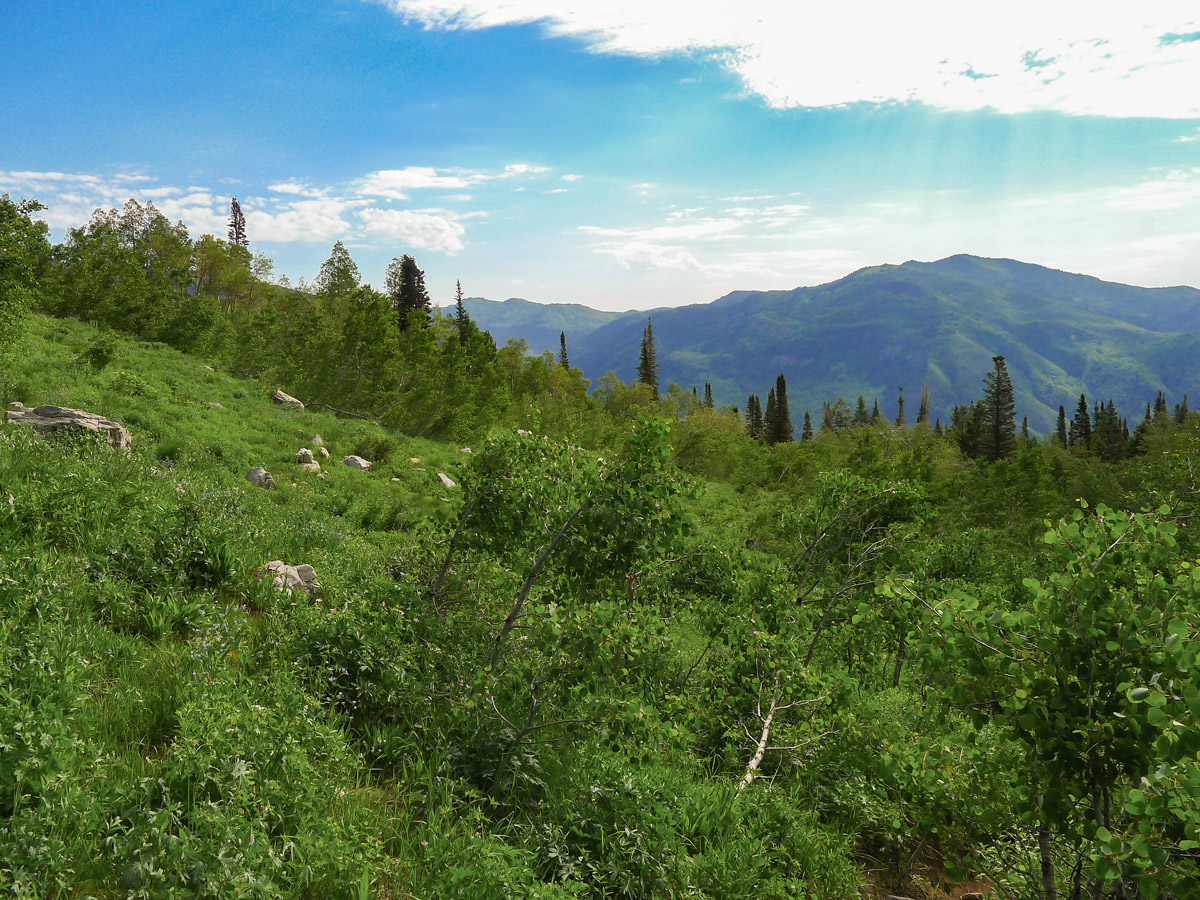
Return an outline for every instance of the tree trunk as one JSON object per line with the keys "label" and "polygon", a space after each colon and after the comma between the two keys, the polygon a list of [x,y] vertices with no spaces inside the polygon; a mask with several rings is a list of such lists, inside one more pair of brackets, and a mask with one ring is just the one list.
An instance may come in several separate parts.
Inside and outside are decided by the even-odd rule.
{"label": "tree trunk", "polygon": [[1050,828],[1047,823],[1041,823],[1038,828],[1038,843],[1041,862],[1041,870],[1044,900],[1057,900],[1053,861],[1051,853]]}

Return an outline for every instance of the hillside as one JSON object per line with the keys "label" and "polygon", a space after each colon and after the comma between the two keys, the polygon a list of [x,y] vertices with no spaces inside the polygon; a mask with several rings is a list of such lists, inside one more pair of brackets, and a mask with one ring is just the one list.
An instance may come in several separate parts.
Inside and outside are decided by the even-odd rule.
{"label": "hillside", "polygon": [[1111,283],[1010,260],[957,256],[939,261],[867,268],[825,285],[788,291],[736,292],[709,304],[609,315],[608,321],[585,317],[577,308],[540,307],[552,327],[544,324],[531,304],[520,305],[520,317],[496,314],[504,305],[476,304],[471,314],[500,340],[527,330],[534,351],[565,330],[572,363],[594,380],[611,368],[621,379],[634,379],[641,333],[647,315],[652,315],[662,379],[688,388],[711,381],[717,401],[743,406],[748,393],[764,394],[780,371],[786,376],[793,410],[819,412],[823,400],[877,398],[886,414],[894,415],[900,386],[912,400],[926,383],[932,392],[935,415],[947,420],[951,406],[976,399],[993,355],[1005,355],[1016,391],[1018,416],[1027,416],[1033,430],[1050,431],[1060,403],[1070,410],[1081,392],[1091,399],[1113,399],[1124,415],[1134,421],[1160,389],[1177,399],[1200,382],[1200,359],[1192,351],[1200,331],[1200,291],[1189,287],[1147,289]]}

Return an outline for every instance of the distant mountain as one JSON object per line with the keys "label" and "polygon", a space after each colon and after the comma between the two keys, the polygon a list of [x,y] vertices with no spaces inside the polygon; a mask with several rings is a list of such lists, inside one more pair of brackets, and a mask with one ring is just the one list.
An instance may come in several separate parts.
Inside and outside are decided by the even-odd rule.
{"label": "distant mountain", "polygon": [[1091,400],[1112,398],[1132,426],[1160,389],[1175,403],[1188,391],[1200,399],[1200,291],[1190,287],[1139,288],[1011,260],[958,255],[934,262],[869,267],[822,286],[784,291],[738,291],[710,303],[648,312],[606,313],[575,305],[546,306],[522,301],[470,301],[468,312],[501,343],[510,336],[525,336],[532,352],[558,348],[558,332],[565,331],[571,362],[593,380],[610,369],[626,382],[634,378],[644,320],[652,316],[662,380],[688,388],[711,381],[717,403],[744,405],[749,392],[764,396],[780,371],[786,376],[793,420],[798,425],[806,408],[818,417],[822,401],[845,396],[852,404],[860,394],[894,417],[899,387],[904,387],[909,421],[915,419],[922,383],[933,392],[934,415],[946,420],[953,405],[978,398],[993,355],[1004,354],[1015,388],[1018,418],[1026,414],[1034,431],[1050,431],[1061,403],[1071,414],[1081,392]]}

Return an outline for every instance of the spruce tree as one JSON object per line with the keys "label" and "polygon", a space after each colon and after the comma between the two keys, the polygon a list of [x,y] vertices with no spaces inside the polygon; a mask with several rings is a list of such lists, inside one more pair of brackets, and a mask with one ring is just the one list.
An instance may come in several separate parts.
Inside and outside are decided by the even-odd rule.
{"label": "spruce tree", "polygon": [[1085,395],[1081,394],[1071,426],[1070,445],[1076,447],[1080,447],[1085,450],[1090,449],[1092,434],[1092,424]]}
{"label": "spruce tree", "polygon": [[876,424],[880,422],[882,418],[877,398],[875,398],[874,401],[873,410],[870,419],[871,423]]}
{"label": "spruce tree", "polygon": [[775,443],[775,439],[777,418],[777,408],[776,397],[774,388],[770,388],[768,393],[767,404],[764,419],[764,436],[766,443],[771,444]]}
{"label": "spruce tree", "polygon": [[1068,444],[1067,423],[1065,408],[1061,403],[1059,408],[1055,434],[1058,445],[1065,448]]}
{"label": "spruce tree", "polygon": [[408,326],[411,314],[419,309],[424,315],[417,317],[421,324],[427,324],[431,310],[431,301],[424,282],[424,272],[418,268],[414,258],[410,255],[406,254],[398,259],[394,258],[387,268],[385,282],[386,291],[396,312],[399,331],[404,331]]}
{"label": "spruce tree", "polygon": [[640,383],[650,387],[655,400],[659,399],[659,368],[653,334],[651,321],[648,317],[643,333],[638,368],[638,379]]}
{"label": "spruce tree", "polygon": [[559,365],[565,370],[569,370],[570,367],[565,338],[565,331],[560,331],[560,344]]}
{"label": "spruce tree", "polygon": [[1015,403],[1013,389],[1003,355],[993,357],[994,370],[985,379],[984,395],[981,405],[981,426],[980,445],[981,455],[992,462],[1012,454],[1016,450],[1015,429]]}
{"label": "spruce tree", "polygon": [[1188,397],[1185,393],[1181,403],[1176,405],[1174,412],[1175,422],[1181,425],[1185,423],[1189,412],[1188,405]]}
{"label": "spruce tree", "polygon": [[714,404],[713,395],[711,383],[705,381],[704,390],[704,405],[709,409],[714,409]]}
{"label": "spruce tree", "polygon": [[806,410],[804,414],[801,438],[802,442],[811,442],[813,439],[813,433],[809,411]]}
{"label": "spruce tree", "polygon": [[246,230],[246,220],[238,201],[235,197],[231,199],[228,232],[229,243],[237,246],[248,247],[248,240]]}
{"label": "spruce tree", "polygon": [[854,426],[864,426],[870,423],[870,415],[867,410],[863,395],[859,395],[857,401],[854,417]]}
{"label": "spruce tree", "polygon": [[793,441],[793,427],[790,417],[787,395],[786,382],[784,376],[781,372],[777,377],[775,390],[776,410],[775,427],[773,443],[784,443]]}
{"label": "spruce tree", "polygon": [[459,341],[461,346],[465,346],[468,340],[469,328],[468,328],[470,320],[464,305],[464,299],[460,280],[456,280],[455,307],[455,322],[458,334]]}
{"label": "spruce tree", "polygon": [[921,425],[928,425],[930,420],[931,396],[928,386],[923,383],[921,391],[921,397],[916,424]]}
{"label": "spruce tree", "polygon": [[1021,437],[1024,442],[1029,442],[1030,436],[1028,421],[1027,416],[1023,416],[1021,428]]}
{"label": "spruce tree", "polygon": [[753,439],[758,440],[763,438],[764,426],[760,398],[754,394],[750,394],[747,401],[746,424],[747,435]]}
{"label": "spruce tree", "polygon": [[902,386],[899,388],[898,405],[898,413],[894,422],[896,427],[906,427],[906,422],[905,405]]}
{"label": "spruce tree", "polygon": [[1157,395],[1154,405],[1154,417],[1155,421],[1164,421],[1167,415],[1167,402],[1165,392],[1160,390]]}

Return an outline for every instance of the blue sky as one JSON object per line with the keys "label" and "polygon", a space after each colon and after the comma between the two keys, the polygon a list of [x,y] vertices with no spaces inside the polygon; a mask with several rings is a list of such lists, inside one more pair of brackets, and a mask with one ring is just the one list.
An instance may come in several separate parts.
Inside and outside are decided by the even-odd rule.
{"label": "blue sky", "polygon": [[754,1],[704,5],[632,0],[572,4],[566,0],[333,0],[323,3],[48,3],[8,0],[0,26],[0,56],[7,64],[0,104],[0,192],[40,198],[57,239],[100,207],[150,201],[193,233],[224,234],[230,196],[240,198],[253,248],[275,260],[277,274],[312,280],[336,239],[348,245],[365,279],[380,287],[390,258],[413,253],[437,302],[448,302],[458,278],[467,294],[627,309],[705,302],[734,289],[788,288],[832,280],[862,266],[967,253],[1006,256],[1141,285],[1200,284],[1200,13],[1195,3],[1162,2],[1148,12],[1123,4],[1011,2],[993,10],[959,2],[803,4]]}

